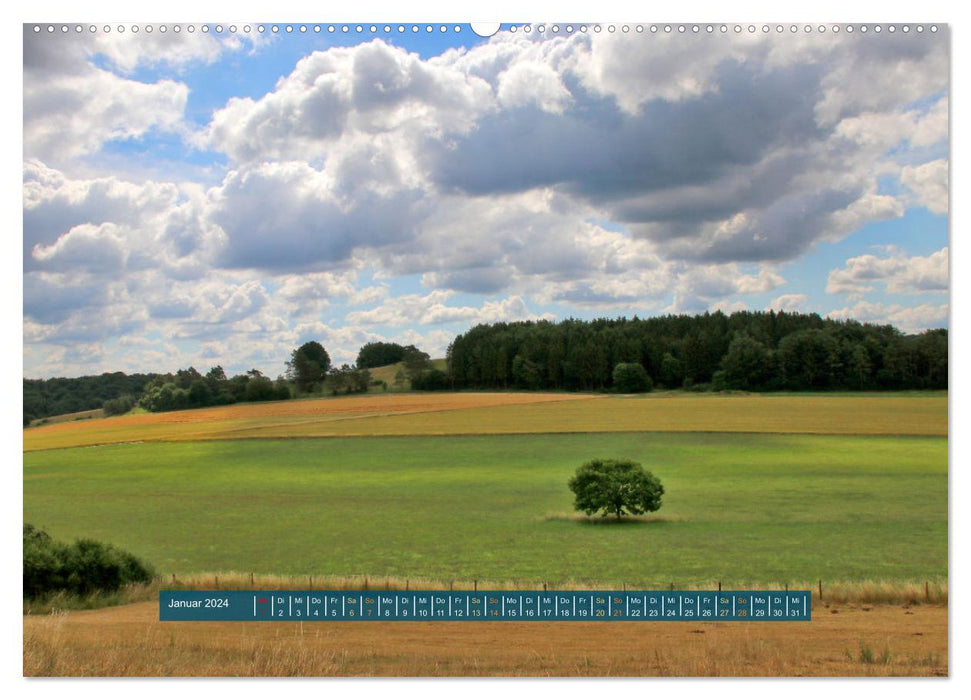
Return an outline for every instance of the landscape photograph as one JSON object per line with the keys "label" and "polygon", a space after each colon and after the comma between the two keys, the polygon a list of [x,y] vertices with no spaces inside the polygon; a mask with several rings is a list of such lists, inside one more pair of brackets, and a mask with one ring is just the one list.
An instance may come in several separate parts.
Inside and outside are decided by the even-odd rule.
{"label": "landscape photograph", "polygon": [[[356,23],[101,23],[23,23],[23,676],[28,677],[949,677],[949,29],[946,24]],[[574,609],[569,620],[168,621],[159,602],[170,591],[240,592],[287,591],[414,592],[800,592],[812,610],[794,620],[647,619],[602,621]]]}

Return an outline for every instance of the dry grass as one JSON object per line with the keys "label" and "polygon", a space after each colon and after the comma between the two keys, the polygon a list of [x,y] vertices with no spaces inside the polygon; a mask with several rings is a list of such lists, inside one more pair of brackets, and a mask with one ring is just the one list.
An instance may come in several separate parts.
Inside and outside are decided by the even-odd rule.
{"label": "dry grass", "polygon": [[738,432],[860,435],[947,435],[948,396],[869,395],[865,396],[675,395],[635,398],[574,394],[492,393],[391,394],[240,405],[156,414],[145,414],[44,426],[24,431],[24,451],[53,448],[151,440],[191,440],[355,436],[626,432]]}
{"label": "dry grass", "polygon": [[104,413],[102,409],[94,409],[90,410],[41,418],[31,421],[31,427],[35,427],[45,425],[52,425],[83,420],[99,419],[104,417]]}
{"label": "dry grass", "polygon": [[[132,584],[115,593],[78,596],[60,593],[43,599],[24,601],[23,615],[47,615],[72,610],[88,610],[148,601],[157,601],[160,590],[385,590],[393,591],[422,590],[490,591],[542,590],[634,590],[648,587],[628,582],[580,581],[575,580],[542,582],[518,580],[453,580],[366,576],[298,576],[260,575],[238,572],[174,575],[170,578],[160,578],[149,584]],[[948,585],[946,581],[854,582],[822,582],[823,599],[819,594],[819,582],[745,582],[711,581],[699,586],[678,586],[679,589],[712,591],[721,588],[728,590],[812,590],[812,605],[826,608],[842,605],[948,605]]]}
{"label": "dry grass", "polygon": [[797,623],[415,623],[160,623],[156,603],[142,603],[107,610],[24,617],[23,671],[26,676],[805,676],[927,676],[948,674],[947,608],[943,606],[882,606],[842,607],[837,615],[819,612],[811,622]]}

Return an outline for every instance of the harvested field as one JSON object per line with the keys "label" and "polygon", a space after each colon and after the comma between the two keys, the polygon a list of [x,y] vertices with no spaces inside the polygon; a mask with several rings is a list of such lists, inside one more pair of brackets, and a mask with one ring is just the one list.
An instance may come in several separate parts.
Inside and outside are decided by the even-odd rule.
{"label": "harvested field", "polygon": [[[86,421],[82,427],[70,422],[34,428],[24,432],[24,450],[148,440],[194,440],[238,437],[240,433],[250,434],[265,429],[271,432],[278,429],[288,436],[300,437],[315,436],[314,424],[355,419],[434,413],[546,402],[587,401],[601,397],[584,394],[546,393],[455,393],[370,395],[243,404],[159,413],[145,413]],[[340,427],[330,430],[323,428],[324,434],[342,434]]]}
{"label": "harvested field", "polygon": [[790,623],[188,623],[158,622],[158,603],[141,603],[109,609],[24,617],[23,671],[26,676],[659,676],[936,676],[948,674],[947,606],[932,605],[902,606],[838,605],[814,607],[812,622]]}
{"label": "harvested field", "polygon": [[583,394],[491,393],[444,393],[440,394],[396,394],[241,405],[156,414],[146,414],[45,426],[24,431],[24,451],[122,442],[305,437],[620,432],[742,432],[853,435],[948,435],[948,396],[869,395],[857,396],[802,395],[798,396],[749,395],[737,396],[676,394],[633,398]]}

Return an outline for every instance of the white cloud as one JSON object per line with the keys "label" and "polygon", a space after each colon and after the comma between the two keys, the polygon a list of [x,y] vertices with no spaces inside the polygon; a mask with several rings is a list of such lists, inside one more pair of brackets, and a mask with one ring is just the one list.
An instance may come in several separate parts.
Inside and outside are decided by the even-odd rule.
{"label": "white cloud", "polygon": [[110,273],[119,273],[125,265],[127,254],[124,241],[124,233],[117,225],[106,223],[97,226],[86,224],[75,226],[49,246],[35,245],[32,252],[32,258],[44,264],[45,269],[66,271],[73,269],[85,269],[93,272]]}
{"label": "white cloud", "polygon": [[561,114],[572,99],[570,93],[563,84],[560,76],[549,66],[542,63],[517,62],[499,76],[497,94],[499,102],[504,108],[513,108],[534,105],[545,111]]}
{"label": "white cloud", "polygon": [[446,303],[453,293],[445,290],[435,290],[424,296],[415,294],[388,298],[380,305],[369,310],[353,311],[347,314],[346,320],[352,324],[400,327],[415,323],[425,326],[458,323],[470,325],[506,321],[553,318],[552,314],[531,312],[522,297],[515,295],[501,300],[485,301],[480,307],[460,306],[451,306]]}
{"label": "white cloud", "polygon": [[929,329],[946,327],[948,323],[949,304],[925,304],[913,307],[907,307],[897,304],[887,304],[862,300],[852,306],[830,311],[827,315],[833,318],[849,318],[863,322],[878,324],[890,324],[907,333],[917,333]]}
{"label": "white cloud", "polygon": [[901,172],[901,182],[914,193],[918,204],[927,208],[934,214],[947,215],[949,206],[948,185],[948,162],[943,158],[916,166],[905,166]]}
{"label": "white cloud", "polygon": [[281,163],[267,163],[251,168],[230,171],[222,184],[209,192],[206,217],[225,234],[217,262],[227,268],[259,268],[284,272],[334,268],[348,263],[353,251],[359,247],[392,245],[413,235],[415,221],[424,205],[418,193],[403,189],[387,193],[382,188],[365,184],[346,197],[341,190],[347,183],[335,176],[331,162],[322,170],[317,170],[302,162],[289,161]]}
{"label": "white cloud", "polygon": [[[39,158],[51,163],[64,163],[75,157],[96,152],[108,141],[138,139],[152,130],[175,131],[179,128],[188,96],[188,89],[185,84],[171,80],[160,80],[154,83],[145,83],[121,77],[82,61],[82,66],[76,71],[59,74],[35,70],[25,63],[23,100],[24,120],[24,156],[30,158]],[[76,60],[68,55],[63,57],[64,61]]]}
{"label": "white cloud", "polygon": [[765,293],[785,284],[786,280],[770,266],[761,267],[755,274],[745,273],[737,264],[724,264],[691,267],[684,270],[678,274],[674,286],[674,302],[664,309],[667,313],[695,313],[718,308],[729,308],[740,305],[747,307],[742,301],[731,298],[740,295],[752,295]]}
{"label": "white cloud", "polygon": [[[239,35],[218,39],[214,33],[162,31],[147,32],[144,27],[140,33],[129,32],[122,34],[97,32],[84,47],[89,55],[99,54],[105,57],[111,66],[125,73],[132,73],[137,67],[166,65],[178,68],[194,62],[213,63],[225,52],[241,49],[244,42]],[[250,42],[254,34],[246,35],[245,42]]]}
{"label": "white cloud", "polygon": [[770,302],[768,309],[783,311],[802,311],[809,297],[805,294],[793,293],[791,294],[785,294],[781,295]]}
{"label": "white cloud", "polygon": [[299,61],[291,74],[281,79],[273,92],[257,100],[250,98],[234,98],[214,114],[208,133],[208,143],[239,161],[273,158],[281,159],[304,158],[323,155],[343,136],[357,133],[376,134],[393,132],[416,138],[424,134],[433,135],[470,129],[477,113],[493,101],[491,88],[482,80],[462,73],[440,61],[422,61],[418,56],[376,40],[354,47],[340,47],[315,52]]}
{"label": "white cloud", "polygon": [[949,101],[947,97],[943,97],[934,103],[932,107],[919,118],[914,133],[909,140],[912,146],[929,146],[947,141],[949,134]]}
{"label": "white cloud", "polygon": [[898,249],[892,248],[890,257],[879,257],[869,254],[855,257],[847,260],[845,267],[831,271],[827,279],[826,293],[860,295],[882,287],[887,293],[902,294],[913,294],[926,292],[945,293],[949,290],[948,248],[946,247],[928,256],[908,256]]}

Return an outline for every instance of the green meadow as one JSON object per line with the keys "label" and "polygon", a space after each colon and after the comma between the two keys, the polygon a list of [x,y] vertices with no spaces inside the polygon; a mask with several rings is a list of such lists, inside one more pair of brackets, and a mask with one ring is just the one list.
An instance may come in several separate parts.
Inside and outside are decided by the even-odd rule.
{"label": "green meadow", "polygon": [[[642,586],[697,585],[719,580],[729,585],[762,582],[944,579],[947,575],[947,438],[726,433],[627,433],[336,438],[123,444],[24,453],[24,519],[60,539],[87,537],[108,541],[148,560],[164,575],[219,571],[291,574],[485,580],[622,582]],[[567,482],[578,465],[592,457],[629,457],[641,462],[661,479],[667,491],[662,509],[649,518],[620,522],[575,518]]]}

